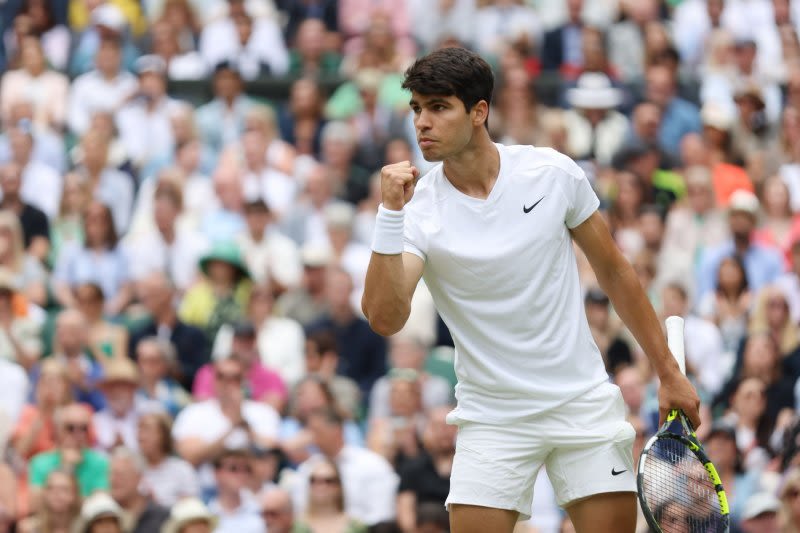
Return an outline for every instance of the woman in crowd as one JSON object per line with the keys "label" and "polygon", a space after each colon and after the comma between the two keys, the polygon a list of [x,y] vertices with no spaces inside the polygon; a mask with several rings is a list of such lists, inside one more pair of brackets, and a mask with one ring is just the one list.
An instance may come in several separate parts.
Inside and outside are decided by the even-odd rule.
{"label": "woman in crowd", "polygon": [[73,533],[75,524],[81,507],[78,485],[74,475],[63,469],[55,469],[48,476],[40,500],[40,507],[36,513],[20,522],[18,528],[18,533]]}
{"label": "woman in crowd", "polygon": [[117,316],[127,307],[132,297],[132,287],[128,274],[128,260],[119,244],[110,208],[99,201],[92,201],[87,209],[84,225],[85,241],[83,245],[72,244],[65,247],[56,264],[53,276],[53,286],[56,298],[59,304],[66,307],[77,307],[76,289],[81,283],[94,282],[100,286],[105,297],[104,311],[107,316]]}
{"label": "woman in crowd", "polygon": [[800,327],[791,320],[788,304],[785,294],[776,286],[766,286],[760,290],[757,296],[757,301],[750,320],[749,329],[749,334],[768,333],[779,348],[780,355],[787,355],[794,351],[800,342]]}
{"label": "woman in crowd", "polygon": [[775,175],[769,178],[764,182],[761,197],[762,215],[759,228],[753,233],[753,241],[761,244],[779,249],[785,255],[785,269],[791,269],[791,248],[792,242],[800,232],[800,220],[795,217],[791,208],[789,189],[780,176]]}
{"label": "woman in crowd", "polygon": [[85,238],[83,229],[85,214],[91,199],[89,194],[87,181],[79,174],[71,172],[64,175],[61,200],[57,217],[50,222],[50,238],[51,246],[48,258],[48,263],[54,265],[65,245],[73,244],[82,245]]}
{"label": "woman in crowd", "polygon": [[720,329],[726,350],[734,353],[738,351],[740,343],[746,335],[752,298],[748,285],[748,281],[742,260],[735,256],[725,258],[721,261],[717,271],[717,283],[716,290],[707,294],[698,304],[698,314],[704,318],[712,322]]}
{"label": "woman in crowd", "polygon": [[191,399],[188,394],[175,379],[177,356],[175,347],[172,343],[154,336],[145,338],[138,342],[136,348],[136,360],[138,364],[140,377],[140,387],[137,393],[137,403],[151,405],[158,410],[163,410],[171,416],[176,416],[181,409],[190,403]]}
{"label": "woman in crowd", "polygon": [[139,418],[137,435],[140,452],[146,463],[146,467],[143,474],[143,479],[151,496],[155,502],[166,507],[170,507],[185,497],[197,497],[200,493],[200,489],[196,471],[190,464],[174,455],[171,433],[172,422],[169,416],[163,413],[146,413]]}
{"label": "woman in crowd", "polygon": [[348,516],[345,511],[344,492],[339,471],[334,463],[326,459],[318,462],[311,470],[309,485],[308,509],[301,519],[313,533],[366,533],[367,527]]}
{"label": "woman in crowd", "polygon": [[29,302],[39,306],[45,305],[47,300],[47,292],[46,288],[47,274],[40,262],[33,256],[25,252],[23,233],[19,217],[14,213],[8,210],[0,210],[0,266],[8,269],[13,276],[13,282],[20,294]]}
{"label": "woman in crowd", "polygon": [[88,347],[95,359],[102,364],[113,358],[128,358],[128,329],[104,319],[103,308],[105,299],[102,288],[94,282],[89,282],[80,284],[75,290],[75,297],[80,311],[84,314],[89,328]]}

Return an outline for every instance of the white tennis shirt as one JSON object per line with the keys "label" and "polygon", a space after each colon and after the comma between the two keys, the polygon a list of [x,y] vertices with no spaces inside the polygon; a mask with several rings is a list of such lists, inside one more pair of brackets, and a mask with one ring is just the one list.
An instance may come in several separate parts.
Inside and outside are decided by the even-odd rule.
{"label": "white tennis shirt", "polygon": [[457,407],[449,419],[501,424],[522,419],[556,407],[584,393],[608,379],[599,351],[592,338],[584,311],[578,272],[569,229],[583,223],[600,205],[583,171],[570,159],[550,148],[499,145],[500,172],[488,199],[475,199],[460,192],[445,178],[441,163],[418,181],[413,198],[405,208],[405,250],[421,257],[425,262],[423,276],[439,312],[452,334],[456,348],[455,369],[459,381],[456,387]]}

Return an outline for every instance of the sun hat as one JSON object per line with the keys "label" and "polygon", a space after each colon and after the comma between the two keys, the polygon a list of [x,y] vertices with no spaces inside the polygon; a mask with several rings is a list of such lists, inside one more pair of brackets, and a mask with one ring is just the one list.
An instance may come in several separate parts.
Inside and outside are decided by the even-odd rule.
{"label": "sun hat", "polygon": [[218,518],[210,512],[203,502],[196,498],[186,498],[174,504],[171,510],[169,518],[162,528],[160,533],[179,533],[184,526],[195,521],[206,521],[210,526],[212,530],[215,529],[218,522]]}
{"label": "sun hat", "polygon": [[93,523],[99,519],[107,517],[114,517],[122,524],[124,511],[109,494],[105,492],[97,492],[92,494],[84,500],[77,523],[76,532],[85,533]]}
{"label": "sun hat", "polygon": [[206,275],[208,275],[207,267],[209,262],[214,261],[224,262],[236,268],[239,272],[241,276],[249,278],[250,274],[243,260],[240,249],[235,242],[229,241],[223,241],[214,243],[208,253],[201,258],[199,262],[199,269]]}
{"label": "sun hat", "polygon": [[573,107],[581,109],[612,109],[620,105],[623,99],[621,91],[613,86],[609,78],[605,74],[597,72],[588,72],[583,74],[578,78],[576,87],[567,90],[566,97],[569,104]]}
{"label": "sun hat", "polygon": [[98,384],[101,386],[116,383],[125,383],[138,386],[139,382],[139,372],[137,366],[127,357],[125,358],[114,358],[108,361],[104,366],[103,376]]}

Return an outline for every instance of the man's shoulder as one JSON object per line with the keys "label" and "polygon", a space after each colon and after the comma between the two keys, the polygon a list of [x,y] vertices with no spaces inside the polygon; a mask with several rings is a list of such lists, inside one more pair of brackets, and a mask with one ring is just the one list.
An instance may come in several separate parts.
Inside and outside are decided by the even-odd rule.
{"label": "man's shoulder", "polygon": [[394,473],[394,470],[389,462],[381,455],[367,448],[349,445],[346,445],[341,453],[341,458],[347,463],[356,468],[362,473],[379,476],[383,476],[387,470]]}
{"label": "man's shoulder", "polygon": [[522,173],[535,170],[547,170],[558,174],[576,177],[581,177],[583,172],[576,162],[568,156],[550,147],[536,147],[529,145],[497,145],[505,161],[509,163],[509,172]]}

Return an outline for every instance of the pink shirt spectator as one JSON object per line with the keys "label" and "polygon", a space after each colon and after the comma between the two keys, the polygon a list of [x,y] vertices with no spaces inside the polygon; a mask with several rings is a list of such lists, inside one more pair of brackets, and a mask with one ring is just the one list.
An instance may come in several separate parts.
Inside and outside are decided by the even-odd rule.
{"label": "pink shirt spectator", "polygon": [[[279,403],[284,404],[288,397],[288,390],[280,375],[264,366],[259,362],[255,362],[248,371],[247,376],[248,398],[259,401],[266,401],[271,404]],[[192,393],[197,401],[215,398],[214,364],[205,364],[196,374],[193,385]]]}

